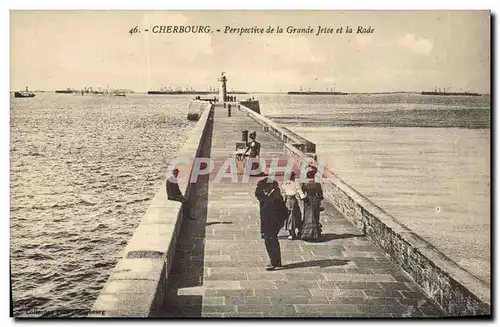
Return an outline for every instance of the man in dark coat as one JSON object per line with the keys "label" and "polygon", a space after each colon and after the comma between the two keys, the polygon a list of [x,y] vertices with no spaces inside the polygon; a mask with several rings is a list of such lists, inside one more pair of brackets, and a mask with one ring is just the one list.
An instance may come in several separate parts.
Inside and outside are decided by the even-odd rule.
{"label": "man in dark coat", "polygon": [[185,198],[180,190],[177,179],[179,173],[179,169],[173,169],[173,175],[167,179],[166,186],[167,196],[168,200],[178,201],[182,203],[182,209],[184,213],[184,216],[191,220],[196,220],[190,216],[189,205],[189,201]]}
{"label": "man in dark coat", "polygon": [[259,200],[260,206],[260,216],[261,228],[260,226],[261,235],[264,240],[265,244],[270,260],[270,265],[267,266],[267,270],[272,270],[282,266],[280,246],[278,239],[278,233],[283,226],[284,220],[288,212],[283,200],[278,183],[274,180],[271,180],[266,177],[258,182],[255,192],[255,196]]}

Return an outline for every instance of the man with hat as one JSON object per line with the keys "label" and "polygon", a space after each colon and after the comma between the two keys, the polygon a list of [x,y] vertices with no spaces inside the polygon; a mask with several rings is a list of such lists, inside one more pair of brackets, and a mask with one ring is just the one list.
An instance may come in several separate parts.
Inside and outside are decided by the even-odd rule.
{"label": "man with hat", "polygon": [[265,246],[269,256],[270,263],[265,270],[274,270],[282,266],[280,246],[278,239],[279,232],[282,227],[288,212],[283,200],[278,183],[270,178],[266,177],[258,182],[255,192],[255,197],[259,200],[260,214],[260,228],[261,236],[264,240]]}

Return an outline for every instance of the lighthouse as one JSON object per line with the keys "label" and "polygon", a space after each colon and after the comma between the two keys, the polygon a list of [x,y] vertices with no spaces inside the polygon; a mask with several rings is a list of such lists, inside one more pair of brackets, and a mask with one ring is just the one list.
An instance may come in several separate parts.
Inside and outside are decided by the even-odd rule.
{"label": "lighthouse", "polygon": [[227,94],[226,89],[227,91],[227,84],[226,86],[227,79],[223,72],[222,71],[221,75],[218,80],[219,82],[219,97],[221,102],[225,102],[227,98]]}

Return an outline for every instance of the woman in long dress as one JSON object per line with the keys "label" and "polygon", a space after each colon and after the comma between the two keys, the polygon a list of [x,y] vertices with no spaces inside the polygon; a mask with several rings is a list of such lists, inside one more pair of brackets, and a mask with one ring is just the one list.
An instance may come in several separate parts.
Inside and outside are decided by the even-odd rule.
{"label": "woman in long dress", "polygon": [[306,196],[304,200],[304,219],[301,231],[301,239],[308,241],[318,241],[322,232],[322,226],[320,223],[321,201],[323,200],[323,191],[320,183],[316,182],[314,179],[316,172],[315,170],[310,170],[307,174],[308,181],[302,185],[302,189]]}
{"label": "woman in long dress", "polygon": [[284,227],[289,233],[288,239],[291,240],[295,239],[297,236],[297,230],[300,235],[300,230],[302,223],[302,217],[299,206],[297,197],[304,199],[305,195],[301,188],[300,184],[295,181],[295,173],[291,172],[290,180],[283,182],[283,192],[286,206],[288,210],[288,215],[285,221]]}

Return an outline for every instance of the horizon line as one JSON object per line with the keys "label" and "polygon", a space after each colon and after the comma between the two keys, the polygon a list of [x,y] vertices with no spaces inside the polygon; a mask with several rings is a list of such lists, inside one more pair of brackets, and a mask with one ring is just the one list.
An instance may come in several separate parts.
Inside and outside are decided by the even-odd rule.
{"label": "horizon line", "polygon": [[[423,92],[436,92],[434,91],[427,91],[424,90],[420,91],[381,91],[359,92],[353,92],[335,91],[343,94],[338,94],[338,95],[361,94],[420,94]],[[239,95],[252,94],[287,94],[290,92],[300,92],[298,91],[246,91],[239,90],[235,91],[228,91],[227,94],[232,94],[236,93],[245,92],[245,93]],[[146,93],[153,90],[138,90],[123,88],[117,88],[109,90],[118,90],[127,91],[131,93],[136,93],[140,94],[143,93],[148,94]],[[480,95],[491,95],[491,92],[479,93],[481,92],[463,91],[451,91],[447,92],[437,92],[440,93],[476,93]],[[57,90],[68,90],[61,87],[61,89],[32,89],[29,91],[36,92],[40,92],[49,93],[54,92]],[[207,92],[207,95],[212,94],[216,95],[220,93],[216,92],[212,92],[204,90],[194,90],[194,92]],[[10,93],[17,92],[21,90],[10,90]],[[310,91],[313,92],[330,92],[328,91]],[[308,93],[308,91],[303,91],[304,95]],[[77,92],[81,90],[73,89]],[[193,91],[183,91],[188,93]],[[193,94],[185,94],[188,95],[195,95]],[[25,91],[22,88],[21,91]],[[184,95],[182,94],[176,94],[179,95]]]}

